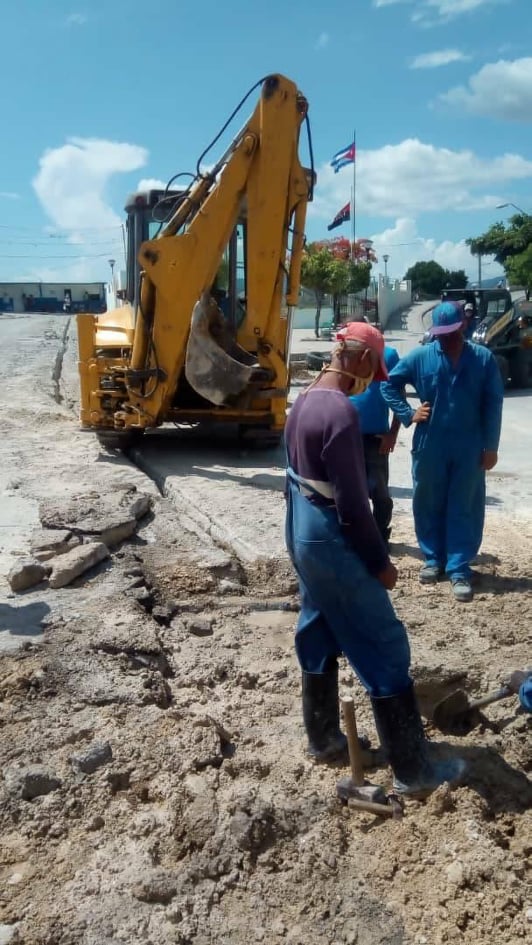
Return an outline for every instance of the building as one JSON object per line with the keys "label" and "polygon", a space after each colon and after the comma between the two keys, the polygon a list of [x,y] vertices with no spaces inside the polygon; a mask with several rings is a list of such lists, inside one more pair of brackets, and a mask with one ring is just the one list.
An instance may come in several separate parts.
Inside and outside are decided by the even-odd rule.
{"label": "building", "polygon": [[50,313],[69,312],[74,313],[86,311],[96,314],[105,311],[107,307],[106,298],[106,283],[42,283],[19,282],[21,283],[0,283],[0,313],[46,312]]}

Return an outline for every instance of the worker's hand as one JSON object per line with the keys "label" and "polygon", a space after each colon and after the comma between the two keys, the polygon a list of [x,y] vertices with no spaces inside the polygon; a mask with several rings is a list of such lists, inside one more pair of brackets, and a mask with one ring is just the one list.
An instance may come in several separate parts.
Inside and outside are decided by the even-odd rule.
{"label": "worker's hand", "polygon": [[397,438],[397,434],[389,432],[382,435],[380,444],[379,449],[379,454],[386,455],[394,451],[395,447]]}
{"label": "worker's hand", "polygon": [[527,671],[514,671],[511,675],[509,679],[507,684],[509,689],[514,693],[518,694],[521,686],[525,681],[532,673],[532,669]]}
{"label": "worker's hand", "polygon": [[377,578],[381,584],[385,587],[386,590],[393,590],[396,584],[398,573],[396,567],[389,561],[388,564],[384,570],[377,574]]}
{"label": "worker's hand", "polygon": [[482,454],[481,461],[481,465],[484,470],[488,471],[494,468],[497,463],[498,459],[498,455],[497,451],[485,450]]}
{"label": "worker's hand", "polygon": [[431,406],[429,402],[423,402],[417,409],[414,413],[412,417],[412,422],[415,423],[426,422],[430,417],[431,410]]}

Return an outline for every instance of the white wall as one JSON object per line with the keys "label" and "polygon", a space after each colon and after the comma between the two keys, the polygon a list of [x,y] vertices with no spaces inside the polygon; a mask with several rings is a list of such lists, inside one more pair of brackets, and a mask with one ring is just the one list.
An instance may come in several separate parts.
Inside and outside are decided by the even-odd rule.
{"label": "white wall", "polygon": [[394,313],[402,310],[410,306],[412,302],[412,289],[410,280],[387,280],[380,274],[378,289],[378,303],[379,321],[382,327],[385,328],[390,318]]}

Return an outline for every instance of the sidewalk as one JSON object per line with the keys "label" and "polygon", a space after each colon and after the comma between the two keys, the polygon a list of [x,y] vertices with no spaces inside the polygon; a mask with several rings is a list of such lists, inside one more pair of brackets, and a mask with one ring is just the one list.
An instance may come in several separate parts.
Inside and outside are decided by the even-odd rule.
{"label": "sidewalk", "polygon": [[[396,348],[401,356],[405,354],[419,343],[424,331],[422,316],[424,311],[431,306],[426,302],[412,304],[410,308],[392,317],[384,333],[386,343]],[[312,328],[296,328],[292,330],[291,347],[291,361],[302,360],[304,355],[312,351],[323,352],[330,352],[335,342],[324,339],[316,339]]]}

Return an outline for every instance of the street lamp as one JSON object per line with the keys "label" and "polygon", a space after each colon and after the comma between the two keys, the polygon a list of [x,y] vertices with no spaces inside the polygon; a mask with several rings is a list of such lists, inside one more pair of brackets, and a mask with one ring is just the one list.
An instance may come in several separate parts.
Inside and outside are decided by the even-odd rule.
{"label": "street lamp", "polygon": [[531,215],[513,203],[507,202],[496,206],[497,209],[501,209],[509,207],[512,207],[518,211],[522,216],[528,217]]}
{"label": "street lamp", "polygon": [[115,259],[109,259],[108,262],[111,269],[111,284],[113,292],[113,294],[115,289],[114,278],[114,271],[115,263],[116,263]]}
{"label": "street lamp", "polygon": [[389,258],[389,254],[384,254],[382,258],[383,258],[385,269],[385,279],[386,285],[388,280],[387,273],[387,265]]}

